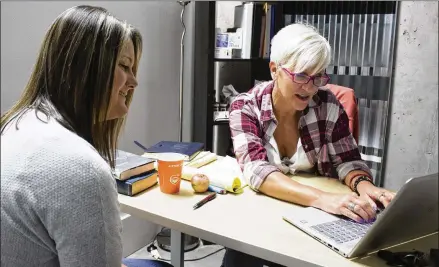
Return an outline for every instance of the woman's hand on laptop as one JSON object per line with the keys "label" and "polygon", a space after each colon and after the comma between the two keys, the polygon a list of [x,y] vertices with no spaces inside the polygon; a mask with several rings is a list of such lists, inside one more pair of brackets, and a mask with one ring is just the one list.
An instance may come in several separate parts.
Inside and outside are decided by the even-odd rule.
{"label": "woman's hand on laptop", "polygon": [[356,193],[346,194],[340,194],[328,193],[324,192],[320,197],[316,206],[318,208],[329,213],[345,216],[353,220],[361,223],[370,222],[374,220],[376,216],[376,211],[372,207],[370,203],[359,197],[358,197]]}
{"label": "woman's hand on laptop", "polygon": [[360,194],[360,198],[361,198],[367,201],[373,205],[377,202],[382,203],[383,207],[387,207],[393,199],[395,195],[396,194],[385,189],[377,187],[374,185],[370,183],[365,182],[358,184],[358,185],[357,189]]}

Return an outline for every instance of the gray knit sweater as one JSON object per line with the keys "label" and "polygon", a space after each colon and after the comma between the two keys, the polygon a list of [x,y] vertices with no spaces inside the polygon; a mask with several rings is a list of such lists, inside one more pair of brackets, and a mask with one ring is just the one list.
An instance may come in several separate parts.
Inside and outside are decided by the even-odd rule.
{"label": "gray knit sweater", "polygon": [[[1,138],[1,267],[63,266],[80,267],[91,266],[95,267],[102,266],[120,267],[122,255],[121,233],[122,227],[115,183],[109,166],[89,143],[63,127],[53,119],[46,123],[40,121],[32,110],[23,117],[16,131],[15,122],[10,123]],[[42,119],[46,118],[43,114],[39,113]]]}

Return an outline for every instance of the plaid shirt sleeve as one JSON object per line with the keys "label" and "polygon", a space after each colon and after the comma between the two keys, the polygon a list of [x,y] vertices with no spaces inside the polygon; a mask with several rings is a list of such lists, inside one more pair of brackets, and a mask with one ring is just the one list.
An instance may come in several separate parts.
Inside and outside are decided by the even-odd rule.
{"label": "plaid shirt sleeve", "polygon": [[244,96],[238,96],[231,105],[229,118],[230,120],[230,126],[235,155],[247,182],[252,189],[258,190],[261,185],[269,174],[276,171],[280,171],[279,169],[268,162],[267,152],[263,144],[263,138],[264,134],[257,115],[255,113],[254,108],[254,104],[246,100]]}
{"label": "plaid shirt sleeve", "polygon": [[372,180],[372,174],[367,164],[361,159],[361,155],[358,149],[358,147],[349,129],[349,118],[339,102],[331,104],[334,108],[334,112],[329,112],[329,117],[333,116],[333,119],[329,118],[327,122],[334,121],[332,133],[328,141],[328,153],[334,168],[336,169],[339,178],[342,183],[350,171],[361,170],[367,173]]}

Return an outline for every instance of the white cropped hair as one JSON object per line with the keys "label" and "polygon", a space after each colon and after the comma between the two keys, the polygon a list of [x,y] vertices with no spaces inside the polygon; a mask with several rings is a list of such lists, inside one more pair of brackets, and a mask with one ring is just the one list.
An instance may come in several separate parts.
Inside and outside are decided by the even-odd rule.
{"label": "white cropped hair", "polygon": [[283,66],[297,73],[305,72],[309,72],[308,75],[313,75],[322,71],[330,65],[331,57],[331,48],[329,43],[313,26],[300,23],[296,23],[287,26],[278,31],[278,33],[271,39],[271,48],[270,61],[274,62],[278,66]]}

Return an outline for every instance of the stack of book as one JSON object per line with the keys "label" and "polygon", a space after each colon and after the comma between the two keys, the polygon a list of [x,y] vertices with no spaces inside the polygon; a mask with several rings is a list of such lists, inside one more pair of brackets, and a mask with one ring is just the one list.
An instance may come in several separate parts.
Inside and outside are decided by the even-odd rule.
{"label": "stack of book", "polygon": [[154,167],[154,162],[155,160],[120,150],[117,150],[116,155],[116,162],[115,171],[114,175],[116,179],[118,193],[130,196],[133,196],[157,184],[157,172]]}

